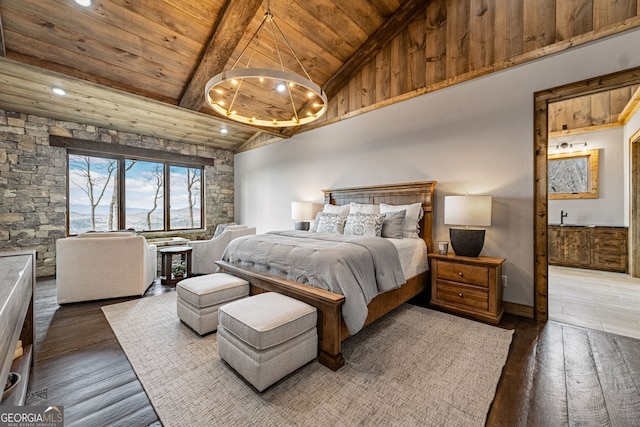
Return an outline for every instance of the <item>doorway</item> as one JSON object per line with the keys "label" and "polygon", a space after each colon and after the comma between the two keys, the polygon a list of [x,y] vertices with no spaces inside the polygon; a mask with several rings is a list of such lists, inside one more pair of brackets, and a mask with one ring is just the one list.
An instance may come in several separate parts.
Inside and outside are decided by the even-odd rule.
{"label": "doorway", "polygon": [[[549,139],[549,104],[581,96],[618,88],[634,84],[640,84],[640,67],[636,68],[543,91],[534,94],[534,259],[534,317],[538,320],[544,321],[548,320],[548,279],[549,275],[548,256],[548,171],[547,163]],[[637,250],[635,242],[629,245],[629,258],[633,259]],[[640,219],[631,215],[630,224],[640,224]],[[639,187],[634,187],[632,181],[632,190]],[[639,228],[634,225],[633,230]]]}

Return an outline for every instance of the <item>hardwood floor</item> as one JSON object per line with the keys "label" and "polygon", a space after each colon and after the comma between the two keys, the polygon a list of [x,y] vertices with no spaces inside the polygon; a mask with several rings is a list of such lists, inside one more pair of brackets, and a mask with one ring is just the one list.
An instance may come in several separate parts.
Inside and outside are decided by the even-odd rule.
{"label": "hardwood floor", "polygon": [[[487,426],[640,426],[640,340],[554,322],[542,323],[507,315],[500,326],[515,330],[512,347],[487,419]],[[29,387],[27,402],[33,405],[64,405],[66,426],[161,426],[157,416],[100,309],[103,305],[120,302],[126,299],[73,304],[60,307],[55,303],[55,279],[39,278],[36,292],[36,361]],[[150,288],[146,295],[153,295],[174,290],[156,283]]]}
{"label": "hardwood floor", "polygon": [[549,266],[549,274],[548,278],[549,288],[548,294],[549,300],[549,318],[556,321],[636,338],[640,338],[640,279],[632,277],[626,274],[555,266]]}

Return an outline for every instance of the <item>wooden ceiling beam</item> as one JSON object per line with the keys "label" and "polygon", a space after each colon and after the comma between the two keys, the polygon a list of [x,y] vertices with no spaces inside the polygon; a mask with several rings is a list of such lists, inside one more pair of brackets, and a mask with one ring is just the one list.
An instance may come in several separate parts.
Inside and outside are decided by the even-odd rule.
{"label": "wooden ceiling beam", "polygon": [[205,101],[204,89],[207,81],[215,75],[223,71],[226,64],[239,43],[244,33],[264,0],[227,0],[227,1],[219,16],[212,34],[203,53],[198,65],[194,71],[188,84],[180,100],[179,106],[192,110],[199,111]]}
{"label": "wooden ceiling beam", "polygon": [[2,16],[0,12],[0,57],[6,57],[6,49],[4,36],[2,22]]}
{"label": "wooden ceiling beam", "polygon": [[405,0],[398,8],[360,47],[323,85],[323,89],[329,97],[335,96],[341,88],[347,84],[368,61],[374,58],[375,54],[380,50],[408,25],[415,16],[423,12],[427,6],[430,0]]}

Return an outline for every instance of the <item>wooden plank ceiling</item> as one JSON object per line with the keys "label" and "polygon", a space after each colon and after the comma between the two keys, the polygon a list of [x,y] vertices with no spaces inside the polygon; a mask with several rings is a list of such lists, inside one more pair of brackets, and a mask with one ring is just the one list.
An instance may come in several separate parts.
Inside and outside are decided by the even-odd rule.
{"label": "wooden plank ceiling", "polygon": [[[0,0],[0,109],[22,112],[210,146],[234,151],[247,142],[282,137],[277,129],[258,129],[217,116],[205,102],[204,84],[214,75],[231,67],[254,34],[269,7],[291,46],[315,83],[325,88],[330,97],[356,74],[368,58],[386,44],[427,6],[428,0],[95,0],[90,7],[83,7],[70,0]],[[273,46],[261,39],[251,63],[252,67],[279,68]],[[271,98],[264,108],[288,108],[288,97]],[[293,57],[280,45],[286,69],[299,73]],[[68,94],[63,97],[51,93],[54,86],[63,87]]]}

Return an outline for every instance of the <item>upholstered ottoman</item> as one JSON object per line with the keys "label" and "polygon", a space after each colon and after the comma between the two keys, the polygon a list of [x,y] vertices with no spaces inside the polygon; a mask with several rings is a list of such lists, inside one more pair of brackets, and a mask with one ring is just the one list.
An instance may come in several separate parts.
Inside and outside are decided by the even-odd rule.
{"label": "upholstered ottoman", "polygon": [[177,313],[179,318],[199,334],[203,335],[213,331],[218,327],[218,310],[220,306],[227,303],[249,295],[249,285],[247,281],[225,273],[216,273],[207,275],[188,278],[178,282],[176,286],[177,298]]}
{"label": "upholstered ottoman", "polygon": [[305,303],[275,292],[267,292],[226,304],[219,309],[219,320],[217,340],[219,356],[224,360],[260,392],[317,357],[317,313],[315,308]]}

